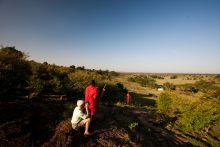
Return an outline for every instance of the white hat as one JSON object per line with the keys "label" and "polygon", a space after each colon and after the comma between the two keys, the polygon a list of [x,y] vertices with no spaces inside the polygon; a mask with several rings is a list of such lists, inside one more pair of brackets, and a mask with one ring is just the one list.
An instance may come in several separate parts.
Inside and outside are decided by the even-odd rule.
{"label": "white hat", "polygon": [[84,100],[78,100],[77,102],[77,106],[80,106],[84,104]]}

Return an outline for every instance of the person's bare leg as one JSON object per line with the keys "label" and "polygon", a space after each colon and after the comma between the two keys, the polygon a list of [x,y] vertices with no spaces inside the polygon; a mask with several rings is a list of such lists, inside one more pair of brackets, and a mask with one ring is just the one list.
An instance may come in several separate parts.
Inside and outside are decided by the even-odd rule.
{"label": "person's bare leg", "polygon": [[90,134],[89,132],[89,128],[91,120],[92,119],[88,118],[86,120],[85,126],[85,130],[84,134],[87,134],[85,135]]}

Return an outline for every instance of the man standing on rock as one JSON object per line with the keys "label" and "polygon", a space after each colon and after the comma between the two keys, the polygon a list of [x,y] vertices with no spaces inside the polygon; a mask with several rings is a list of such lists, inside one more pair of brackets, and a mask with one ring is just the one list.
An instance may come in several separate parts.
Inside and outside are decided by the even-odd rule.
{"label": "man standing on rock", "polygon": [[90,85],[87,86],[85,92],[85,97],[86,111],[87,115],[90,115],[91,119],[92,122],[94,118],[94,116],[96,113],[98,106],[98,91],[94,80],[92,80]]}

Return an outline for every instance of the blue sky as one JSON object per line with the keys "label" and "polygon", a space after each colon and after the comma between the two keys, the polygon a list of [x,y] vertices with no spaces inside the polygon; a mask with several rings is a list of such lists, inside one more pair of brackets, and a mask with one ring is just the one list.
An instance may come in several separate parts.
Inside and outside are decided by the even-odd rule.
{"label": "blue sky", "polygon": [[48,63],[67,66],[73,65],[80,66],[85,66],[86,68],[95,69],[111,70],[129,72],[162,72],[195,73],[220,73],[220,0],[144,0],[74,0],[0,0],[0,45],[7,46],[15,46],[16,48],[29,54],[29,58],[41,62],[47,61]]}

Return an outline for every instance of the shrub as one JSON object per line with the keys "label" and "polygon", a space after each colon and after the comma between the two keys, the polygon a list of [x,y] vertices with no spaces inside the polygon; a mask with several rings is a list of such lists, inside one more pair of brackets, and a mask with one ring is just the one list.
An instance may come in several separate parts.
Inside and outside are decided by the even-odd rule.
{"label": "shrub", "polygon": [[146,87],[147,86],[153,88],[157,87],[156,86],[156,81],[153,79],[146,76],[144,76],[138,75],[140,76],[130,77],[127,79],[129,82],[134,82],[139,83],[142,87]]}
{"label": "shrub", "polygon": [[44,89],[45,88],[44,85],[43,81],[39,79],[34,79],[29,82],[28,83],[30,87],[35,91],[33,92],[41,93]]}
{"label": "shrub", "polygon": [[195,83],[195,84],[198,89],[204,93],[205,93],[205,97],[214,98],[218,98],[219,100],[220,96],[220,87],[217,86],[212,83],[204,81],[205,80],[202,80]]}
{"label": "shrub", "polygon": [[130,123],[129,126],[128,126],[131,131],[133,131],[138,125],[138,123],[136,122],[132,122],[134,123]]}
{"label": "shrub", "polygon": [[172,95],[168,93],[161,93],[158,98],[157,101],[157,107],[160,112],[165,113],[165,112],[170,110],[172,106]]}
{"label": "shrub", "polygon": [[219,110],[219,101],[210,101],[204,100],[199,102],[191,104],[186,106],[185,109],[178,119],[175,124],[175,127],[181,130],[186,131],[198,131],[209,125],[213,122],[219,119],[220,115]]}
{"label": "shrub", "polygon": [[199,90],[205,93],[208,93],[214,89],[215,89],[215,87],[212,83],[204,81],[205,80],[201,80],[195,83],[196,87],[198,87]]}
{"label": "shrub", "polygon": [[[105,89],[106,89],[104,93],[104,96],[103,96],[101,101],[104,101],[109,103],[113,103],[121,101],[125,100],[124,99],[125,95],[124,91],[126,90],[122,84],[118,83],[116,84],[107,84]],[[99,88],[100,87],[99,89],[103,88],[103,84],[102,87],[100,84]],[[100,91],[99,93],[101,93]]]}
{"label": "shrub", "polygon": [[166,88],[164,89],[171,90],[176,90],[176,86],[174,84],[167,82],[162,85]]}
{"label": "shrub", "polygon": [[192,93],[196,93],[200,90],[199,89],[196,85],[192,84],[184,84],[179,86],[180,90],[185,92]]}
{"label": "shrub", "polygon": [[164,77],[157,75],[150,75],[151,78],[156,79],[164,79]]}
{"label": "shrub", "polygon": [[127,90],[122,83],[116,83],[116,85],[120,92],[125,93],[127,93]]}
{"label": "shrub", "polygon": [[179,77],[177,75],[173,75],[169,78],[172,79],[177,79]]}

